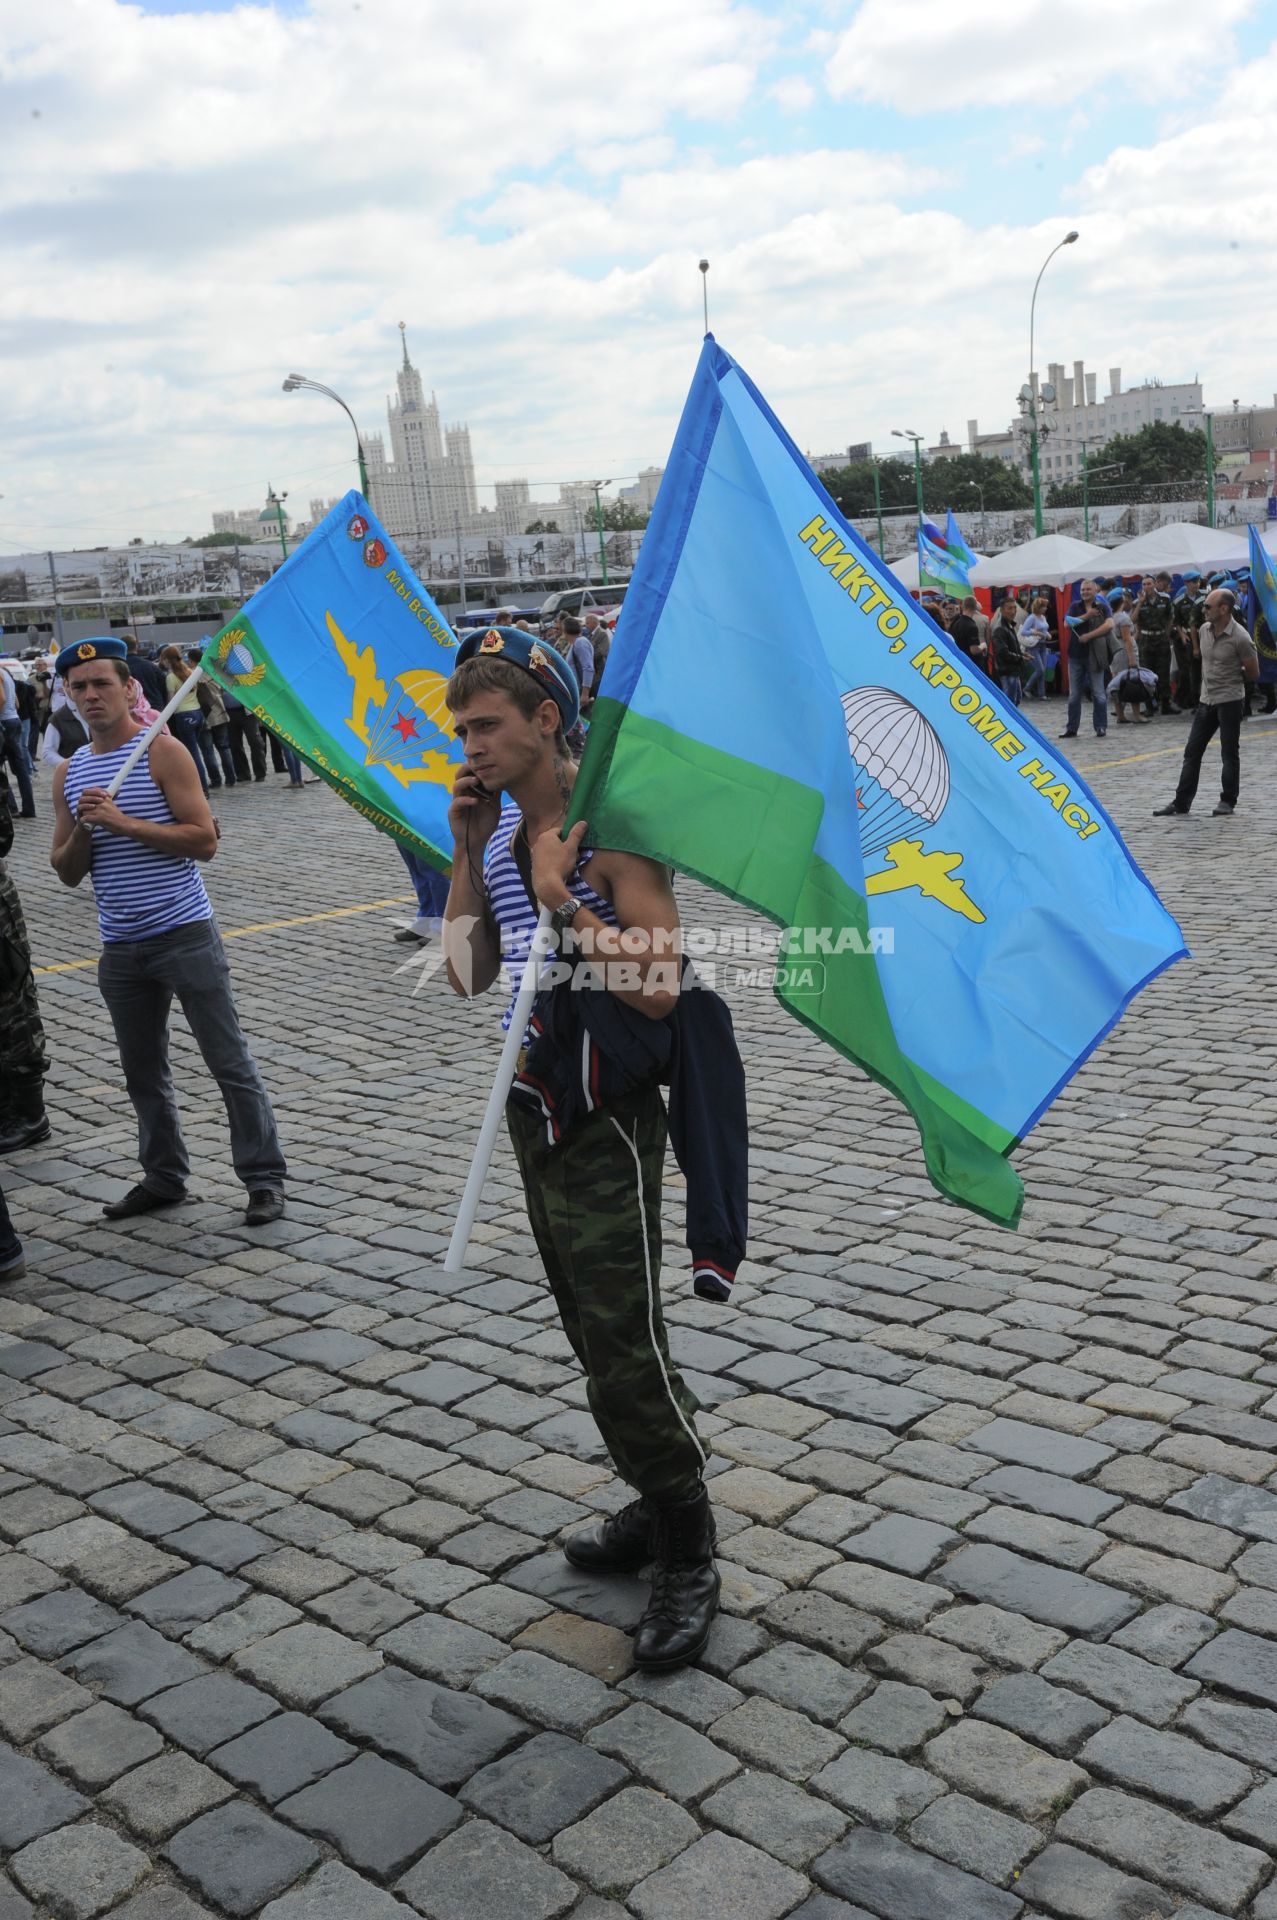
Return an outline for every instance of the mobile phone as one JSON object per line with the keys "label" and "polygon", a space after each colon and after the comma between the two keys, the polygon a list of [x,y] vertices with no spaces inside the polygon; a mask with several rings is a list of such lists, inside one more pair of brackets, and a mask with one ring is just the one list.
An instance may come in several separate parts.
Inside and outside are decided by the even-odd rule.
{"label": "mobile phone", "polygon": [[481,782],[476,779],[472,792],[475,797],[485,800],[489,800],[495,796]]}

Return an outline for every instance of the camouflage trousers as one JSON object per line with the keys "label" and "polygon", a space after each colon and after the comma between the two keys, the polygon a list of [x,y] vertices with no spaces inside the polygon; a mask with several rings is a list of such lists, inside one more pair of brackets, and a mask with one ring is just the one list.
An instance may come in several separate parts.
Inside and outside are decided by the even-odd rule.
{"label": "camouflage trousers", "polygon": [[25,1085],[40,1084],[47,1070],[45,1039],[32,969],[29,942],[16,886],[0,861],[0,1118],[7,1112],[10,1096]]}
{"label": "camouflage trousers", "polygon": [[566,1334],[585,1374],[589,1406],[619,1476],[639,1493],[659,1504],[688,1498],[698,1487],[706,1456],[693,1423],[698,1404],[670,1357],[660,1303],[661,1194],[667,1123],[659,1091],[654,1087],[588,1116],[557,1146],[549,1150],[535,1116],[510,1103],[507,1122],[524,1187],[531,1226]]}

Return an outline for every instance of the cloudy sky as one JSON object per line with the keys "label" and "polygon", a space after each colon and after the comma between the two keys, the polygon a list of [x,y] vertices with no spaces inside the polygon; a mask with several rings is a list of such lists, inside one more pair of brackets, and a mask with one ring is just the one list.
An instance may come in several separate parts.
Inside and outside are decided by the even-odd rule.
{"label": "cloudy sky", "polygon": [[350,427],[328,402],[279,390],[294,367],[339,389],[367,428],[382,426],[404,319],[413,357],[449,420],[469,420],[479,481],[623,478],[664,459],[700,344],[702,253],[710,258],[710,323],[805,447],[821,452],[908,425],[928,436],[1004,426],[1027,367],[1028,298],[1041,259],[1073,224],[1082,238],[1053,262],[1038,301],[1038,359],[1122,366],[1124,379],[1202,377],[1209,404],[1272,399],[1277,268],[1270,127],[1277,90],[1277,6],[1266,0],[795,0],[750,6],[731,0],[465,0],[284,0],[253,6],[210,0],[0,0],[0,390],[0,549],[80,545],[207,532],[214,507],[258,505],[270,480],[297,506],[354,482]]}

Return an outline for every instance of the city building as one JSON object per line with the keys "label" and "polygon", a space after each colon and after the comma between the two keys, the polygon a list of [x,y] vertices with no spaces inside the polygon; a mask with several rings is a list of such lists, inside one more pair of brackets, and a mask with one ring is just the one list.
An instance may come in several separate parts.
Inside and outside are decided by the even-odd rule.
{"label": "city building", "polygon": [[[212,516],[212,529],[214,533],[229,533],[245,543],[278,541],[280,528],[279,513],[269,496],[261,511],[228,509],[214,512]],[[281,501],[285,534],[291,536],[293,529],[293,523]]]}
{"label": "city building", "polygon": [[637,512],[650,513],[654,505],[665,470],[659,466],[650,466],[640,470],[637,480],[633,485],[619,488],[618,499]]}
{"label": "city building", "polygon": [[387,399],[390,453],[380,432],[363,436],[371,504],[390,534],[396,537],[436,537],[467,530],[478,511],[469,429],[464,425],[444,425],[433,392],[427,402],[420,375],[409,359],[404,323],[400,323],[403,337],[403,362],[396,375],[397,399]]}

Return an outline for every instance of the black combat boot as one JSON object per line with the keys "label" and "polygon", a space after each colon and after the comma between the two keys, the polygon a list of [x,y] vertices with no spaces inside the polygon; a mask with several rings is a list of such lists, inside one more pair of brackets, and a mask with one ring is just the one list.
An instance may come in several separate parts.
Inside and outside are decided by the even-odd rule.
{"label": "black combat boot", "polygon": [[637,1668],[649,1671],[671,1670],[693,1661],[705,1648],[717,1609],[721,1581],[714,1561],[715,1531],[707,1491],[702,1487],[692,1499],[657,1510],[654,1534],[654,1562],[651,1597],[635,1633],[633,1653]]}
{"label": "black combat boot", "polygon": [[51,1128],[44,1106],[42,1082],[38,1079],[17,1082],[10,1092],[10,1104],[0,1135],[0,1153],[9,1153],[50,1138]]}
{"label": "black combat boot", "polygon": [[564,1544],[564,1553],[570,1563],[584,1570],[603,1572],[635,1572],[653,1558],[654,1510],[640,1498],[616,1513],[570,1536]]}

